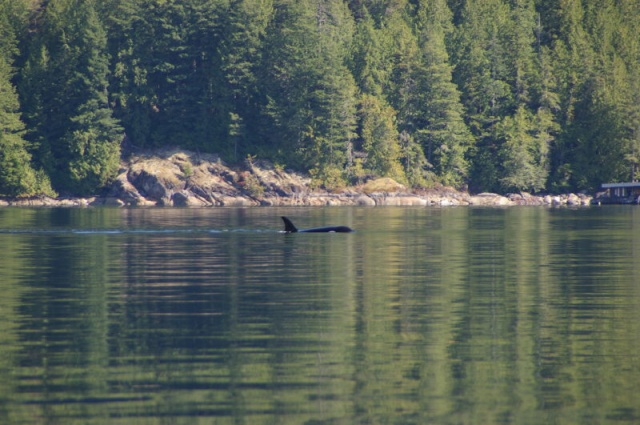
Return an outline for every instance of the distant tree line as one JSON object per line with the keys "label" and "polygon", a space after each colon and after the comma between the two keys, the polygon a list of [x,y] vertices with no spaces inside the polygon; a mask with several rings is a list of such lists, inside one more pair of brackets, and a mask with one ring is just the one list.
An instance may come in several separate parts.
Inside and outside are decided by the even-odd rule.
{"label": "distant tree line", "polygon": [[138,148],[181,147],[203,152],[215,152],[231,163],[253,156],[311,173],[316,183],[330,188],[384,175],[418,188],[441,184],[481,191],[565,191],[597,188],[601,182],[628,179],[640,162],[640,2],[633,0],[0,0],[0,194],[14,196],[48,193],[91,194],[108,184],[118,170],[123,141]]}

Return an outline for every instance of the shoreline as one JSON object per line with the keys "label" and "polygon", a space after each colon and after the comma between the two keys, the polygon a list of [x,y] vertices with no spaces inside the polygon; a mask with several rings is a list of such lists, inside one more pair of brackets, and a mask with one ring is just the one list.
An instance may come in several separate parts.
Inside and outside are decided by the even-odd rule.
{"label": "shoreline", "polygon": [[[475,206],[498,207],[521,206],[544,206],[553,207],[562,206],[585,207],[598,203],[592,196],[582,194],[544,195],[532,195],[525,193],[502,195],[494,193],[483,193],[475,195],[464,192],[442,194],[437,192],[424,194],[406,193],[362,193],[352,191],[341,193],[314,192],[302,195],[289,196],[239,197],[226,197],[221,194],[211,194],[220,200],[215,204],[201,200],[175,203],[157,202],[151,201],[128,203],[118,197],[54,198],[44,196],[13,199],[0,198],[0,208],[21,207],[76,208],[105,207],[118,207],[123,208],[134,207],[203,208],[230,207],[263,207],[364,206],[373,207],[396,206],[446,207],[453,206]],[[177,193],[180,200],[185,199],[183,194]]]}
{"label": "shoreline", "polygon": [[264,160],[246,161],[243,166],[233,168],[224,164],[218,156],[211,154],[201,154],[178,149],[166,149],[158,151],[133,155],[122,162],[118,175],[103,195],[87,197],[61,197],[55,198],[40,196],[13,199],[0,197],[0,207],[92,207],[96,206],[133,207],[163,206],[168,207],[236,207],[269,206],[421,206],[425,207],[442,206],[586,206],[601,202],[599,198],[587,194],[535,195],[523,192],[504,195],[493,193],[472,194],[441,186],[431,189],[412,190],[388,178],[373,179],[361,185],[330,192],[314,188],[310,178],[290,170],[285,170]]}

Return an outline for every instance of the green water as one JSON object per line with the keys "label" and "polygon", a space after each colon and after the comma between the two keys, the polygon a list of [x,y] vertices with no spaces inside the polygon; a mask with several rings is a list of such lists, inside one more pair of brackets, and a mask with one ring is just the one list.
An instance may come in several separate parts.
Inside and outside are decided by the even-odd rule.
{"label": "green water", "polygon": [[[0,424],[604,424],[640,423],[640,208],[608,206],[579,209],[517,208],[336,208],[164,209],[0,209]],[[288,215],[299,228],[345,224],[357,230],[351,234],[281,234],[280,215]]]}

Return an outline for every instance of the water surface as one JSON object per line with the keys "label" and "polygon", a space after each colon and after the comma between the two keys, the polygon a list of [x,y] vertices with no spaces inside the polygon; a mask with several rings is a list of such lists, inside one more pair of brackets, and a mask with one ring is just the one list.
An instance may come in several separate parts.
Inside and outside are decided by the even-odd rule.
{"label": "water surface", "polygon": [[[8,424],[513,424],[640,424],[640,208],[611,206],[578,209],[531,207],[503,208],[402,208],[0,209],[0,383],[0,422]],[[343,224],[357,230],[351,234],[282,234],[279,215],[288,215],[299,228]]]}

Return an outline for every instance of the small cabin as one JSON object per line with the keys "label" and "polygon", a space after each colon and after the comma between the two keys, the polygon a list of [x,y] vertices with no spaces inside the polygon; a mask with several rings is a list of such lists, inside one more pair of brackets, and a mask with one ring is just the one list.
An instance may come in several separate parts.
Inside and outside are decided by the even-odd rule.
{"label": "small cabin", "polygon": [[602,188],[607,190],[609,199],[613,203],[640,203],[640,182],[624,182],[622,183],[608,183],[602,184]]}

